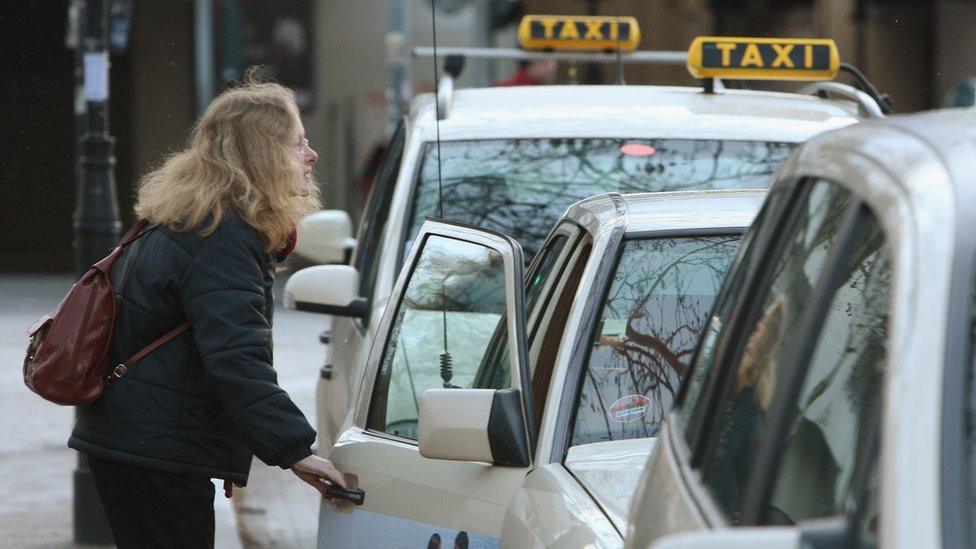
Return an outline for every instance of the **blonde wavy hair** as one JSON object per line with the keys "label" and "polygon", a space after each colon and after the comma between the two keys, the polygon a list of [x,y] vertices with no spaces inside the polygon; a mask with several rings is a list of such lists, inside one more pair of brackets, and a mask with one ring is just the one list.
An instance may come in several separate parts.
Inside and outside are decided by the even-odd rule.
{"label": "blonde wavy hair", "polygon": [[292,229],[301,217],[320,207],[318,187],[312,179],[305,176],[305,168],[294,152],[296,130],[300,120],[294,91],[278,84],[264,82],[249,73],[242,83],[225,91],[213,100],[192,131],[188,147],[166,159],[162,166],[145,175],[139,184],[134,211],[139,217],[179,232],[198,231],[205,236],[212,234],[228,211],[235,214],[261,234],[267,251],[276,250],[285,246]]}

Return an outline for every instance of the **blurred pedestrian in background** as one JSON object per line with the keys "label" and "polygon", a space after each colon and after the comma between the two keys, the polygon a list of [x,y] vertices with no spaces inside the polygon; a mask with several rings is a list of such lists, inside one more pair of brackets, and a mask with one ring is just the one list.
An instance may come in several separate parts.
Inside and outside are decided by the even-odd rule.
{"label": "blurred pedestrian in background", "polygon": [[520,61],[518,70],[510,78],[493,83],[496,86],[517,86],[550,85],[555,83],[558,73],[558,62],[554,59],[533,59]]}
{"label": "blurred pedestrian in background", "polygon": [[293,90],[249,76],[216,98],[197,123],[187,149],[174,155],[140,181],[135,212],[150,223],[150,231],[125,250],[112,273],[118,306],[115,331],[108,359],[117,364],[185,320],[190,328],[147,356],[93,403],[83,406],[68,445],[87,455],[118,547],[205,547],[214,545],[214,487],[210,478],[224,479],[227,498],[235,485],[245,486],[253,455],[272,466],[287,468],[325,494],[325,480],[344,485],[343,477],[328,460],[311,455],[316,432],[279,384],[272,363],[272,287],[276,266],[295,246],[297,220],[319,207],[318,191],[311,173],[318,157],[307,141]]}

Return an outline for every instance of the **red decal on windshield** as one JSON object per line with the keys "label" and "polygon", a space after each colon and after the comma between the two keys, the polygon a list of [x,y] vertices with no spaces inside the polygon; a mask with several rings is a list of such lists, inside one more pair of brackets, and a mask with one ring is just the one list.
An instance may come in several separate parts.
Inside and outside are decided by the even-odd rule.
{"label": "red decal on windshield", "polygon": [[642,395],[631,395],[619,399],[612,404],[608,412],[608,417],[614,421],[624,423],[639,420],[646,416],[650,409],[650,400],[646,397]]}
{"label": "red decal on windshield", "polygon": [[625,155],[642,157],[643,156],[652,156],[657,150],[653,147],[648,145],[637,143],[629,143],[620,147],[620,152]]}

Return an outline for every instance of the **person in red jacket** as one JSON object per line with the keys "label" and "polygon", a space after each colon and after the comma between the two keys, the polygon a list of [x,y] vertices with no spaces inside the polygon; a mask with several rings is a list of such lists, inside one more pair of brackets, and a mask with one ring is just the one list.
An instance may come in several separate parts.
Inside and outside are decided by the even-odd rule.
{"label": "person in red jacket", "polygon": [[558,65],[556,59],[534,59],[520,61],[518,70],[512,76],[507,79],[496,82],[494,86],[517,86],[550,85],[555,82],[558,74]]}

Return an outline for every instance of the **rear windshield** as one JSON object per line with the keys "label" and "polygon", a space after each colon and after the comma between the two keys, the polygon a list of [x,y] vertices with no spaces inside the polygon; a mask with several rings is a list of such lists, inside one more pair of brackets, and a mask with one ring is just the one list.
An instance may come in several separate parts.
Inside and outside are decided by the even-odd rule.
{"label": "rear windshield", "polygon": [[[426,149],[413,202],[404,253],[409,249],[425,218],[439,215],[438,198],[442,193],[444,218],[487,228],[515,237],[524,248],[526,260],[532,259],[555,222],[571,204],[584,198],[609,192],[623,193],[711,189],[768,188],[775,171],[797,145],[792,143],[749,141],[674,139],[631,140],[594,138],[550,139],[442,141],[440,149],[443,161],[437,165],[438,146],[431,144]],[[442,192],[438,192],[438,177],[442,180]]]}

